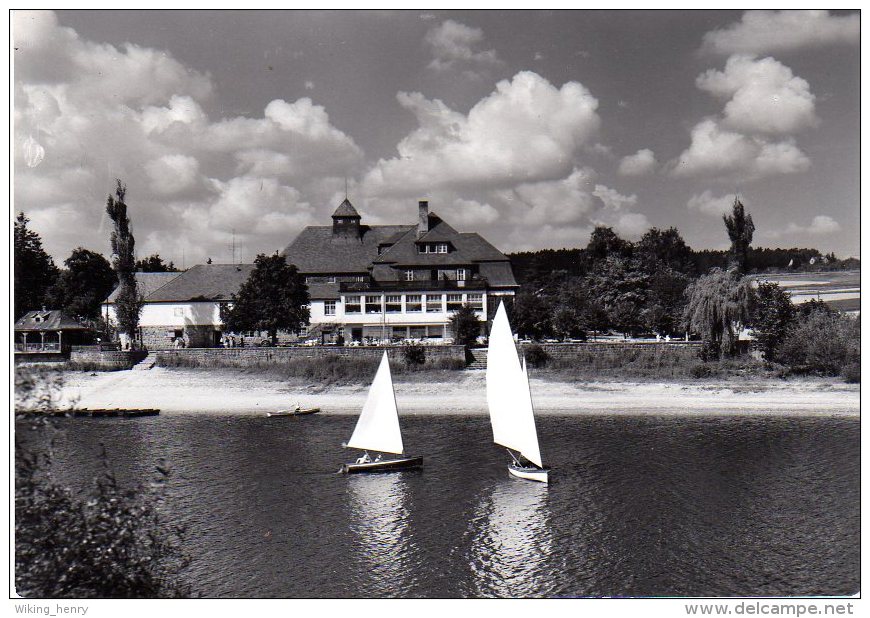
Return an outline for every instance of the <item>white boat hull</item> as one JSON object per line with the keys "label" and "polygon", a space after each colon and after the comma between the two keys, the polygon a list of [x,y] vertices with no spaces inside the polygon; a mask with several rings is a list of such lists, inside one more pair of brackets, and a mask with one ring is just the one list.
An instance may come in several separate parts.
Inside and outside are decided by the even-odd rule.
{"label": "white boat hull", "polygon": [[509,472],[514,477],[526,480],[548,483],[548,475],[549,469],[545,468],[524,467],[511,464],[507,467]]}

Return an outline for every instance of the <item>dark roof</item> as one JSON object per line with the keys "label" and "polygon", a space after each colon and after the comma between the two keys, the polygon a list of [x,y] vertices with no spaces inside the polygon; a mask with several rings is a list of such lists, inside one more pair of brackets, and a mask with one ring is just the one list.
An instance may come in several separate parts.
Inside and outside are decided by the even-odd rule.
{"label": "dark roof", "polygon": [[149,302],[180,302],[214,300],[229,300],[232,294],[237,294],[241,286],[248,278],[254,268],[254,264],[205,264],[192,267],[156,290],[144,299]]}
{"label": "dark roof", "polygon": [[335,300],[339,298],[339,283],[308,283],[307,285],[309,293],[309,297],[313,300],[315,299],[324,300]]}
{"label": "dark roof", "polygon": [[[458,232],[434,213],[429,213],[429,230],[417,239],[417,225],[390,225],[360,226],[360,238],[335,235],[331,226],[311,226],[304,229],[284,250],[288,263],[295,264],[302,274],[366,274],[370,271],[377,272],[381,269],[405,266],[468,266],[479,263],[481,276],[486,278],[489,284],[496,287],[517,287],[508,258],[500,251],[478,234]],[[446,242],[452,244],[452,250],[447,254],[419,253],[417,242]],[[322,287],[336,284],[314,284],[309,286],[311,298],[337,298],[337,288]],[[378,248],[384,250],[379,256]]]}
{"label": "dark roof", "polygon": [[32,311],[27,313],[15,322],[14,331],[48,331],[91,330],[91,328],[65,313],[61,310],[55,309],[50,310],[44,310]]}
{"label": "dark roof", "polygon": [[359,214],[347,198],[338,206],[338,207],[334,213],[333,213],[332,217],[355,217],[360,218]]}
{"label": "dark roof", "polygon": [[[145,298],[170,281],[183,274],[179,272],[166,272],[152,273],[136,272],[135,276],[138,292]],[[106,303],[113,304],[119,292],[120,288],[116,287],[104,302]]]}
{"label": "dark roof", "polygon": [[480,276],[485,278],[490,286],[497,287],[518,287],[509,261],[495,261],[491,262],[479,262]]}
{"label": "dark roof", "polygon": [[360,229],[360,238],[333,235],[332,226],[310,226],[305,228],[283,251],[288,263],[295,264],[301,273],[321,273],[325,274],[356,273],[366,274],[373,260],[377,257],[378,246],[397,235],[415,228],[411,225],[386,225],[370,226],[362,225]]}

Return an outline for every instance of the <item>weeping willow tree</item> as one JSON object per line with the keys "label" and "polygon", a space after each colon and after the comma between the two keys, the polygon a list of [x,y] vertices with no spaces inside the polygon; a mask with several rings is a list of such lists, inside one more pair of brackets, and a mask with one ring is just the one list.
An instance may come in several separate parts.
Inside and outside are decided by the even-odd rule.
{"label": "weeping willow tree", "polygon": [[750,318],[755,301],[756,293],[750,278],[742,276],[736,269],[722,270],[714,267],[707,275],[700,277],[689,285],[686,291],[688,301],[685,315],[688,329],[701,335],[704,343],[704,349],[702,355],[706,358],[719,358],[723,356],[733,356],[737,350],[737,340],[741,325],[746,324]]}

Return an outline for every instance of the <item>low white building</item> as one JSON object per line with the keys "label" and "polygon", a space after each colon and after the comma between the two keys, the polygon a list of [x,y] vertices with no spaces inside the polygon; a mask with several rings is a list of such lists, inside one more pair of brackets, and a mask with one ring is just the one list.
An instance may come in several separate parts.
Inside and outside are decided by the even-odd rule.
{"label": "low white building", "polygon": [[[229,303],[232,294],[236,293],[254,268],[252,264],[233,265],[219,264],[196,265],[182,273],[136,273],[137,285],[144,302],[137,339],[139,343],[150,349],[163,349],[172,348],[177,340],[182,340],[187,347],[212,347],[218,345],[222,336],[221,306]],[[116,289],[103,305],[103,312],[113,324],[117,324],[115,309]]]}

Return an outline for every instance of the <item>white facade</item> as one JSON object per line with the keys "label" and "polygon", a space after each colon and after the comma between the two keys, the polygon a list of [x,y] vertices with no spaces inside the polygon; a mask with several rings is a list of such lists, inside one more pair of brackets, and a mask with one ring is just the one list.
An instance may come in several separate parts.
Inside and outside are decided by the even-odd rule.
{"label": "white facade", "polygon": [[[197,302],[175,303],[149,302],[144,304],[139,322],[140,327],[155,327],[182,328],[186,326],[212,326],[219,327],[222,323],[220,316],[220,302]],[[103,304],[103,315],[108,316],[109,322],[117,326],[117,318],[114,304]]]}
{"label": "white facade", "polygon": [[478,320],[485,322],[490,303],[498,303],[501,296],[513,296],[512,292],[495,293],[482,290],[451,290],[426,292],[387,291],[367,292],[343,292],[338,300],[313,300],[310,305],[310,326],[327,325],[342,329],[346,339],[366,337],[377,338],[439,339],[451,336],[446,328],[452,314],[466,304],[476,309]]}

